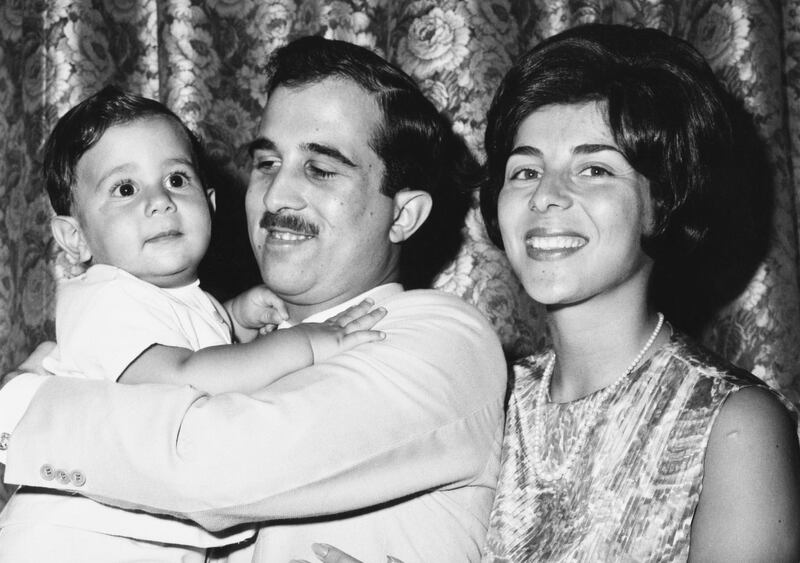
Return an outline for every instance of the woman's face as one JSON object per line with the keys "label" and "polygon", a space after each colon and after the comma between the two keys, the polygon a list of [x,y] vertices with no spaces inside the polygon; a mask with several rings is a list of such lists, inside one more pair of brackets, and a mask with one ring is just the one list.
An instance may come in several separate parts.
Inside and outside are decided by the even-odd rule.
{"label": "woman's face", "polygon": [[625,299],[644,294],[653,261],[642,251],[641,238],[652,226],[652,205],[649,195],[649,182],[632,167],[620,151],[606,122],[605,103],[589,102],[580,104],[544,106],[531,114],[521,123],[505,170],[504,183],[498,198],[498,218],[503,243],[512,266],[530,296],[538,302],[548,305],[571,305],[604,296]]}

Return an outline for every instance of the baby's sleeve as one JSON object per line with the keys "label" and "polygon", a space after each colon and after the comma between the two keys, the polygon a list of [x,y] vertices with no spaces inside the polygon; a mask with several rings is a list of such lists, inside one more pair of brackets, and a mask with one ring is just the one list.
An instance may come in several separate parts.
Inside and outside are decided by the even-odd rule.
{"label": "baby's sleeve", "polygon": [[158,291],[136,280],[118,279],[81,291],[60,293],[57,311],[57,340],[62,364],[88,378],[117,380],[129,365],[150,347],[157,344],[192,349],[191,345],[175,312],[176,305]]}

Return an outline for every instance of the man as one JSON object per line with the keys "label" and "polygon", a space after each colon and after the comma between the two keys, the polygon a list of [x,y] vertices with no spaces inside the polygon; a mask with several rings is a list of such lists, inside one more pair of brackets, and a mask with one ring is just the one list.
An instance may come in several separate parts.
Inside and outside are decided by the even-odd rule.
{"label": "man", "polygon": [[312,541],[329,542],[366,561],[383,560],[387,552],[406,561],[478,561],[495,484],[502,427],[505,368],[499,342],[484,318],[457,298],[432,291],[404,291],[399,281],[415,286],[429,281],[444,256],[424,252],[458,242],[457,223],[464,214],[456,188],[471,159],[446,122],[406,75],[365,49],[341,42],[306,37],[287,46],[274,56],[268,102],[252,149],[253,165],[246,202],[250,238],[265,284],[285,300],[292,322],[320,320],[367,296],[389,312],[375,328],[387,334],[385,341],[364,345],[288,376],[253,395],[226,394],[210,397],[188,387],[136,386],[24,375],[12,381],[0,394],[0,454],[7,453],[6,482],[74,491],[110,504],[189,518],[212,530],[263,521],[252,560],[277,563],[311,556]]}

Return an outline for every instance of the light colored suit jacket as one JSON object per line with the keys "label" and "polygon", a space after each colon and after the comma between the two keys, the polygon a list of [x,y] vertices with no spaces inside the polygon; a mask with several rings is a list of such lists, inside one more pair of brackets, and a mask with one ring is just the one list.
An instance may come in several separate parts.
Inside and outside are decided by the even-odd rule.
{"label": "light colored suit jacket", "polygon": [[[268,521],[257,546],[259,561],[285,561],[298,555],[311,559],[310,541],[332,542],[366,561],[383,561],[388,552],[406,561],[478,561],[497,475],[506,373],[499,341],[482,315],[456,297],[430,290],[405,292],[391,284],[370,295],[389,312],[376,328],[386,332],[387,340],[364,345],[286,377],[253,395],[225,394],[211,397],[191,388],[160,385],[126,386],[112,383],[53,378],[42,385],[9,442],[6,482],[76,491],[111,504],[191,518],[212,531],[254,521]],[[41,470],[44,465],[86,475],[81,487],[42,477]]]}

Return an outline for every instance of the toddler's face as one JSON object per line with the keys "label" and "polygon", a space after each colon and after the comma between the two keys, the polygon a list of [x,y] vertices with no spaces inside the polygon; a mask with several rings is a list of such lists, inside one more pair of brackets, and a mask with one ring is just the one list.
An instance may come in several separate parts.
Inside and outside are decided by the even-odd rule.
{"label": "toddler's face", "polygon": [[77,165],[73,209],[82,229],[84,238],[92,254],[92,263],[113,265],[160,287],[175,287],[188,284],[196,279],[197,267],[207,248],[211,229],[211,214],[206,194],[193,165],[190,143],[179,125],[166,117],[152,117],[114,126],[108,129],[97,143],[81,157]]}

